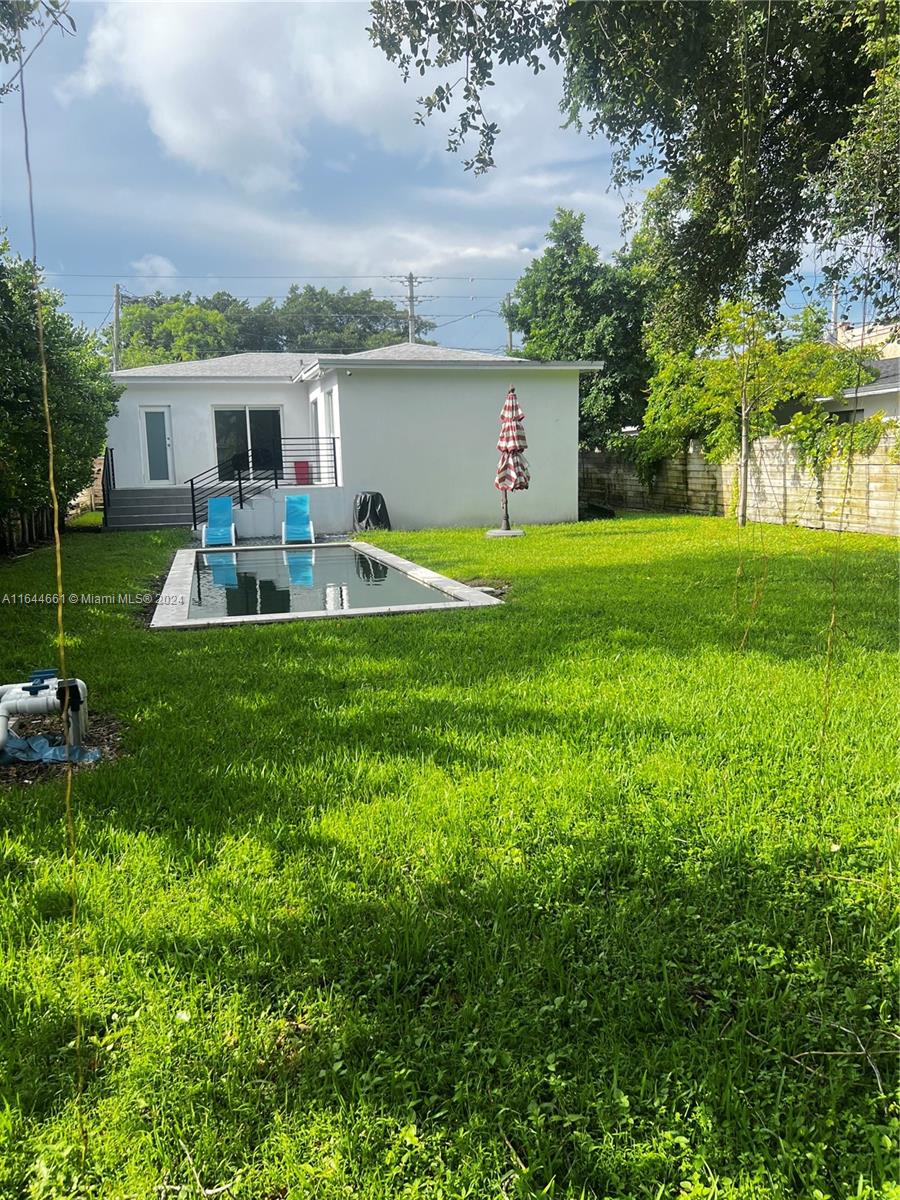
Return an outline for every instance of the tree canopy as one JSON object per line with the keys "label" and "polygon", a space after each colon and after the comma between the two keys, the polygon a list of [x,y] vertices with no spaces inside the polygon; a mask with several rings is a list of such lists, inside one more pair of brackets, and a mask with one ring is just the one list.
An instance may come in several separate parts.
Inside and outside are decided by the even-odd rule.
{"label": "tree canopy", "polygon": [[21,57],[27,60],[25,53],[26,34],[39,30],[38,46],[50,28],[55,27],[64,33],[75,33],[75,22],[68,10],[70,0],[0,0],[0,67],[8,66],[11,72],[0,79],[0,98],[18,86],[18,63]]}
{"label": "tree canopy", "polygon": [[[439,0],[373,0],[370,37],[407,77],[433,69],[456,74],[421,98],[420,122],[435,112],[458,112],[448,145],[455,151],[472,138],[477,145],[465,165],[477,172],[490,169],[499,126],[491,117],[487,90],[499,65],[524,61],[538,73],[549,59],[565,66],[560,108],[567,121],[610,140],[614,150],[613,182],[622,187],[662,173],[670,182],[667,236],[687,304],[701,294],[707,314],[722,297],[735,299],[748,279],[766,304],[779,300],[785,276],[798,267],[810,232],[845,244],[877,230],[870,269],[884,281],[891,280],[897,250],[896,163],[900,127],[886,118],[878,97],[896,89],[898,0],[807,0],[803,3],[774,4],[769,0],[621,0],[567,4],[549,0],[502,0],[488,5],[446,4]],[[861,125],[879,131],[877,151],[881,168],[858,179],[850,160],[865,153],[857,144]],[[825,204],[844,179],[843,201]]]}
{"label": "tree canopy", "polygon": [[[0,510],[19,507],[29,512],[49,503],[47,438],[44,420],[34,294],[35,276],[32,262],[11,256],[8,242],[0,240]],[[114,413],[121,390],[108,376],[108,364],[95,337],[60,309],[64,297],[52,289],[40,288],[50,409],[54,436],[55,476],[62,512],[70,499],[91,482],[93,461],[102,448],[108,420]]]}
{"label": "tree canopy", "polygon": [[822,340],[824,312],[811,307],[788,322],[775,313],[744,301],[723,303],[703,339],[699,353],[673,353],[662,357],[650,385],[644,424],[637,437],[636,458],[644,479],[651,478],[658,461],[680,451],[691,438],[700,441],[710,461],[721,462],[740,448],[742,415],[746,417],[749,439],[772,433],[796,412],[811,408],[818,397],[838,396],[860,378],[865,382],[872,376],[863,372],[857,352],[841,349]]}
{"label": "tree canopy", "polygon": [[581,376],[580,439],[583,445],[597,446],[621,431],[623,425],[637,424],[643,412],[650,363],[642,345],[643,285],[635,273],[622,265],[602,262],[597,248],[589,244],[583,235],[584,215],[560,208],[549,228],[547,249],[526,268],[503,310],[510,324],[525,335],[523,353],[530,358],[600,360],[607,364],[601,373]]}
{"label": "tree canopy", "polygon": [[[376,298],[369,289],[352,292],[344,288],[336,291],[294,284],[280,304],[270,297],[255,305],[221,290],[208,297],[194,296],[189,292],[174,296],[157,293],[148,297],[128,298],[123,305],[120,326],[120,367],[130,367],[252,351],[294,351],[357,352],[406,340],[408,332],[407,312],[392,300]],[[433,329],[433,322],[417,317],[417,331],[421,336]],[[111,353],[112,326],[103,333]]]}

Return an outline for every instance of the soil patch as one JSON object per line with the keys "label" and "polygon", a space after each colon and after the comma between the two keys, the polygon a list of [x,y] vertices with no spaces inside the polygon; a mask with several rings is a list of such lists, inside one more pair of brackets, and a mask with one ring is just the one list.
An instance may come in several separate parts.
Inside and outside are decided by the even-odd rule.
{"label": "soil patch", "polygon": [[504,599],[512,586],[510,582],[493,580],[476,579],[465,581],[468,586],[478,589],[486,593],[499,599]]}
{"label": "soil patch", "polygon": [[[84,748],[98,748],[102,752],[98,763],[77,763],[74,767],[75,771],[90,770],[93,766],[114,761],[123,754],[121,721],[111,716],[91,711],[89,717],[89,728],[83,742]],[[15,762],[0,766],[0,787],[25,787],[65,775],[66,763]],[[27,738],[44,736],[53,744],[62,743],[62,727],[59,715],[17,717],[11,724],[10,731],[18,737]]]}

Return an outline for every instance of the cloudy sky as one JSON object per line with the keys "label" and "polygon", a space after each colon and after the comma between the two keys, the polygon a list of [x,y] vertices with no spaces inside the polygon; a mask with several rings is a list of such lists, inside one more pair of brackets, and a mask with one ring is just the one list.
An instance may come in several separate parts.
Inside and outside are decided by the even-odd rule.
{"label": "cloudy sky", "polygon": [[[208,292],[220,287],[250,298],[283,294],[293,279],[399,295],[402,289],[388,277],[411,270],[424,277],[421,308],[441,325],[434,336],[444,344],[494,349],[505,341],[496,305],[541,244],[556,205],[586,211],[588,236],[606,253],[619,246],[622,197],[608,191],[610,157],[605,144],[559,126],[559,73],[551,66],[538,77],[517,68],[502,69],[490,94],[491,115],[502,127],[495,171],[477,179],[444,147],[448,121],[413,124],[417,96],[427,89],[419,78],[407,85],[367,38],[367,4],[351,2],[117,3],[73,3],[77,35],[48,37],[25,70],[41,261],[51,282],[65,288],[70,311],[92,326],[103,322],[116,278],[133,294],[156,288]],[[18,97],[7,97],[0,109],[2,212],[14,249],[29,253]]]}

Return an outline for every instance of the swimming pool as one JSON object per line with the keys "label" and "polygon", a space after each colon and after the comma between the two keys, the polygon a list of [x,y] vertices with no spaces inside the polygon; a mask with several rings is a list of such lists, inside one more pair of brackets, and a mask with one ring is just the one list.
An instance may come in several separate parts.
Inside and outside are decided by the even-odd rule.
{"label": "swimming pool", "polygon": [[223,550],[178,550],[151,621],[151,628],[173,628],[389,613],[486,606],[501,603],[494,597],[363,542],[340,542],[310,546],[292,545],[241,546]]}

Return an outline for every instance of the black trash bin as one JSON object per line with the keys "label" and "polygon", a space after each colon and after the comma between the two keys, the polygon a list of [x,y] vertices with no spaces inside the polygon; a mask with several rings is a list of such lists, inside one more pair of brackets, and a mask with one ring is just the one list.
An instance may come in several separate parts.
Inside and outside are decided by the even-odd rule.
{"label": "black trash bin", "polygon": [[375,529],[390,530],[391,526],[387,509],[383,495],[379,492],[364,492],[356,494],[354,499],[353,522],[354,531]]}

